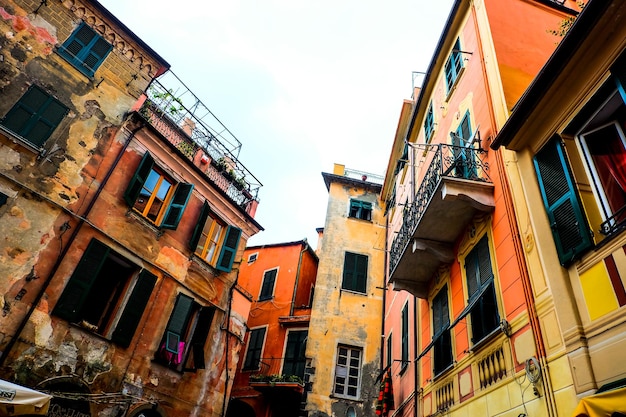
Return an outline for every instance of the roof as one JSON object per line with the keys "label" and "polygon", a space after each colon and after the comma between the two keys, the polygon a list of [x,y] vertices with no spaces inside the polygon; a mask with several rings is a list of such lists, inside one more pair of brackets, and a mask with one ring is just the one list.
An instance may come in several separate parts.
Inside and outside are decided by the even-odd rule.
{"label": "roof", "polygon": [[271,248],[275,248],[291,246],[304,246],[305,250],[309,251],[314,258],[318,261],[318,257],[313,248],[308,243],[307,238],[297,241],[276,243],[272,244],[268,244],[253,246],[246,247],[244,251],[251,251],[264,249]]}
{"label": "roof", "polygon": [[346,175],[340,175],[322,172],[325,184],[328,191],[330,188],[330,184],[333,182],[337,182],[345,184],[351,186],[362,188],[378,193],[380,193],[382,186],[382,184],[371,182],[370,181],[357,179],[345,176]]}

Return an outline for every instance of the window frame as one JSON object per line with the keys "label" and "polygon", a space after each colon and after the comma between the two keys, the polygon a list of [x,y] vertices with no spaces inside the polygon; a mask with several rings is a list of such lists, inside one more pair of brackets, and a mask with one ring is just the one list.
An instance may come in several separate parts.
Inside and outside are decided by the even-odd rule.
{"label": "window frame", "polygon": [[401,366],[401,372],[404,372],[409,366],[410,362],[409,358],[410,354],[410,342],[409,344],[410,329],[409,325],[408,302],[406,302],[403,307],[401,311]]}
{"label": "window frame", "polygon": [[[40,149],[59,126],[69,111],[68,107],[64,105],[61,101],[36,84],[32,84],[14,105],[8,111],[4,117],[0,121],[3,126],[25,142]],[[54,105],[62,112],[46,115]],[[38,103],[35,102],[37,93],[45,97],[45,101]],[[46,132],[41,132],[41,126],[48,127]],[[33,133],[39,133],[36,138]]]}
{"label": "window frame", "polygon": [[[359,399],[361,394],[361,387],[363,356],[363,348],[343,344],[339,344],[337,347],[332,392],[334,396],[349,399]],[[351,374],[350,371],[356,369],[356,386],[348,383],[348,378]],[[354,366],[351,362],[352,356],[351,352],[358,352],[358,365]],[[345,382],[340,384],[338,380],[343,377],[343,372],[339,372],[340,368],[346,368],[345,373]],[[355,387],[355,395],[351,395],[344,392],[351,387]],[[343,392],[338,392],[338,385],[343,386]],[[347,358],[345,364],[340,363],[343,357]],[[342,356],[341,352],[342,348],[346,350],[346,354]]]}
{"label": "window frame", "polygon": [[[202,260],[219,271],[226,272],[230,272],[239,246],[242,230],[232,225],[227,225],[220,243],[215,252],[219,255],[213,263],[209,263],[203,258],[199,256]],[[189,247],[194,255],[198,257],[197,249],[205,224],[207,220],[213,212],[205,199],[197,220],[196,225],[189,241]],[[221,220],[216,215],[216,219]]]}
{"label": "window frame", "polygon": [[[71,275],[53,309],[53,314],[88,331],[99,335],[123,347],[129,346],[148,305],[157,277],[148,271],[140,268],[97,239],[92,238]],[[102,283],[108,283],[108,279],[104,277],[110,270],[112,263],[116,264],[116,268],[120,268],[128,274],[125,278],[121,277],[116,283],[122,287],[109,288],[109,301],[116,299],[114,303],[107,303],[102,307],[89,302],[97,292],[99,300],[103,292]],[[99,317],[99,323],[95,324],[88,322],[87,318],[93,314]],[[98,309],[103,309],[98,314]]]}
{"label": "window frame", "polygon": [[262,282],[259,294],[258,301],[263,301],[270,300],[274,298],[274,292],[278,275],[279,270],[278,266],[264,271]]}
{"label": "window frame", "polygon": [[[148,222],[161,229],[168,229],[175,230],[178,226],[187,205],[190,199],[194,186],[194,184],[178,182],[170,176],[162,169],[158,167],[154,159],[149,152],[145,152],[136,170],[130,180],[124,193],[124,199],[131,209]],[[135,207],[146,182],[152,172],[159,175],[159,179],[164,178],[168,178],[172,184],[154,221],[143,214],[150,209],[153,201],[142,210]],[[150,200],[158,193],[158,189],[152,190]]]}
{"label": "window frame", "polygon": [[[267,326],[258,327],[249,329],[247,345],[245,357],[242,366],[242,371],[258,371],[261,365],[267,332]],[[254,340],[254,345],[252,344]]]}
{"label": "window frame", "polygon": [[371,202],[355,199],[350,199],[350,204],[348,213],[348,217],[350,218],[368,221],[372,221],[372,208],[373,206]]}
{"label": "window frame", "polygon": [[[101,35],[84,21],[77,26],[63,44],[57,49],[57,53],[82,73],[91,78],[102,64],[113,48],[113,46]],[[87,42],[79,37],[85,34],[86,30],[91,37]],[[91,66],[85,61],[94,60]],[[76,46],[80,48],[75,52],[71,52]],[[96,50],[103,45],[105,48],[101,51]]]}
{"label": "window frame", "polygon": [[[359,254],[346,251],[344,255],[344,261],[342,277],[342,285],[340,289],[361,294],[367,294],[368,269],[368,264],[369,260],[367,255]],[[351,257],[354,261],[349,261]],[[351,268],[349,264],[353,264]]]}

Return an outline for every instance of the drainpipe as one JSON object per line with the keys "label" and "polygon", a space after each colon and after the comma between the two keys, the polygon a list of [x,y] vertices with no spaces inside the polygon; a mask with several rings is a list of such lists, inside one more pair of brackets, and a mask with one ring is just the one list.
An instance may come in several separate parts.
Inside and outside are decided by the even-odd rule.
{"label": "drainpipe", "polygon": [[414,353],[416,355],[416,359],[413,361],[414,367],[414,406],[415,414],[417,417],[418,403],[419,380],[418,369],[418,361],[417,356],[419,340],[418,339],[418,298],[415,296],[413,296],[414,329],[413,335]]}
{"label": "drainpipe", "polygon": [[65,246],[62,250],[32,303],[13,336],[6,346],[0,357],[0,367],[3,366],[7,356],[13,348],[19,337],[44,295],[59,267],[77,236],[85,221],[90,213],[113,172],[117,166],[127,148],[137,132],[145,126],[142,122],[141,125],[132,130],[129,136],[124,143],[114,162],[101,182],[93,197],[90,201],[84,213],[80,218]]}
{"label": "drainpipe", "polygon": [[[387,214],[385,217],[385,232],[384,265],[383,277],[384,280],[382,288],[383,292],[382,303],[381,326],[380,359],[380,369],[381,374],[385,367],[384,363],[383,354],[385,351],[385,325],[386,303],[386,297],[388,278],[388,241],[389,219]],[[391,352],[387,352],[387,356],[391,354]]]}

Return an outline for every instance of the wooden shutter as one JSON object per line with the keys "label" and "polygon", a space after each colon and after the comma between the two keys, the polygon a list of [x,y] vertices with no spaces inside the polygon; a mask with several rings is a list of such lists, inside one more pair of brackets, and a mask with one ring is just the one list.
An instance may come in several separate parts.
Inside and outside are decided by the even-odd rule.
{"label": "wooden shutter", "polygon": [[173,196],[165,214],[164,219],[160,226],[161,228],[170,229],[176,229],[191,195],[193,188],[193,184],[183,183],[179,183],[177,186]]}
{"label": "wooden shutter", "polygon": [[356,261],[356,254],[346,252],[345,254],[344,261],[343,276],[342,289],[355,290],[356,285],[354,273],[355,269]]}
{"label": "wooden shutter", "polygon": [[409,327],[408,304],[405,304],[402,310],[401,323],[401,358],[403,362],[402,365],[407,365],[409,357]]}
{"label": "wooden shutter", "polygon": [[153,289],[157,279],[155,275],[144,269],[140,273],[122,314],[112,335],[112,341],[124,347],[128,347],[130,344],[150,298]]}
{"label": "wooden shutter", "polygon": [[135,173],[131,179],[124,194],[124,198],[127,204],[131,207],[133,207],[140,193],[142,188],[150,173],[154,165],[154,161],[149,152],[146,152],[143,157]]}
{"label": "wooden shutter", "polygon": [[552,231],[559,259],[562,265],[567,265],[579,257],[582,253],[593,246],[588,225],[582,209],[572,176],[560,138],[556,136],[539,152],[534,156],[534,163],[541,193]]}
{"label": "wooden shutter", "polygon": [[194,367],[188,367],[184,370],[190,370],[205,369],[204,346],[208,337],[214,315],[215,309],[211,307],[203,307],[199,309],[198,318],[190,343],[191,363]]}
{"label": "wooden shutter", "polygon": [[75,322],[79,320],[82,307],[92,286],[96,279],[110,251],[109,247],[95,239],[92,239],[73,273],[55,307],[53,313],[58,316],[70,322]]}
{"label": "wooden shutter", "polygon": [[253,329],[250,334],[248,345],[248,348],[244,365],[244,369],[248,370],[253,369],[258,369],[261,355],[262,349],[266,328],[260,328],[258,329]]}
{"label": "wooden shutter", "polygon": [[3,125],[12,131],[26,139],[30,142],[37,146],[42,146],[62,120],[68,112],[68,108],[36,85],[32,85],[7,114],[3,121]]}
{"label": "wooden shutter", "polygon": [[90,48],[86,52],[83,62],[84,65],[89,74],[89,75],[93,76],[96,70],[104,60],[113,47],[106,41],[101,37],[99,36],[90,44]]}
{"label": "wooden shutter", "polygon": [[107,42],[90,27],[83,22],[68,39],[64,42],[63,47],[59,49],[59,53],[63,56],[79,70],[88,76],[93,76],[95,71],[112,49],[112,45]]}
{"label": "wooden shutter", "polygon": [[258,300],[264,300],[272,298],[274,286],[277,274],[277,270],[273,269],[265,272],[263,280],[261,292]]}
{"label": "wooden shutter", "polygon": [[222,271],[227,272],[231,271],[234,260],[237,250],[239,242],[240,237],[242,232],[239,228],[232,226],[228,226],[226,231],[226,235],[223,243],[218,261],[216,267],[217,269]]}
{"label": "wooden shutter", "polygon": [[367,266],[368,260],[367,256],[361,255],[356,255],[356,264],[355,275],[356,285],[355,290],[359,292],[366,293],[367,273]]}
{"label": "wooden shutter", "polygon": [[[167,325],[164,338],[167,351],[177,354],[179,347],[178,341],[184,341],[185,332],[193,306],[193,298],[181,293],[177,297],[175,304]],[[172,343],[173,340],[176,343]]]}
{"label": "wooden shutter", "polygon": [[287,338],[283,368],[282,375],[296,375],[302,378],[304,377],[305,365],[306,360],[305,355],[305,349],[306,345],[305,342],[308,335],[308,330],[300,330],[298,331],[290,331]]}
{"label": "wooden shutter", "polygon": [[205,201],[201,210],[193,233],[191,238],[189,242],[189,246],[191,250],[195,252],[197,248],[197,245],[200,239],[203,229],[208,218],[210,209],[209,204]]}

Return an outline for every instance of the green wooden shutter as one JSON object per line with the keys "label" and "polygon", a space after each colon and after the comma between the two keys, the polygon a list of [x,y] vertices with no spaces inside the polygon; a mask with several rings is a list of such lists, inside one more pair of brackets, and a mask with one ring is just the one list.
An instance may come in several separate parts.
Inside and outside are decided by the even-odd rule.
{"label": "green wooden shutter", "polygon": [[160,226],[161,228],[168,229],[176,229],[191,195],[193,188],[193,184],[183,183],[179,183],[176,188],[175,192],[165,214],[164,219]]}
{"label": "green wooden shutter", "polygon": [[75,322],[79,320],[82,307],[92,286],[98,275],[111,249],[96,239],[92,239],[73,273],[55,307],[53,313],[58,316],[70,322]]}
{"label": "green wooden shutter", "polygon": [[191,238],[189,242],[189,248],[195,252],[197,248],[196,247],[200,239],[203,229],[208,218],[210,209],[209,204],[205,201],[201,210],[193,233]]}
{"label": "green wooden shutter", "polygon": [[250,334],[246,356],[243,369],[246,370],[258,369],[263,345],[266,328],[253,329]]}
{"label": "green wooden shutter", "polygon": [[88,76],[93,76],[95,71],[112,49],[112,45],[107,42],[89,26],[83,22],[64,43],[58,52],[83,73]]}
{"label": "green wooden shutter", "polygon": [[[171,315],[166,328],[166,332],[165,336],[167,348],[173,353],[178,353],[178,341],[183,341],[185,334],[185,330],[187,326],[193,305],[193,298],[181,293],[177,297],[174,308]],[[173,346],[170,342],[174,338],[177,344]]]}
{"label": "green wooden shutter", "polygon": [[343,278],[342,287],[344,289],[351,290],[355,290],[356,286],[355,276],[354,274],[356,267],[356,254],[346,252],[344,258]]}
{"label": "green wooden shutter", "polygon": [[265,272],[264,276],[260,295],[258,300],[266,300],[272,298],[275,281],[276,280],[277,270],[273,269]]}
{"label": "green wooden shutter", "polygon": [[408,304],[404,304],[401,314],[401,352],[402,366],[407,365],[409,360],[409,325]]}
{"label": "green wooden shutter", "polygon": [[234,260],[238,246],[240,237],[242,232],[239,228],[232,226],[228,226],[226,231],[226,235],[222,246],[219,258],[217,264],[216,268],[222,271],[227,272],[231,271]]}
{"label": "green wooden shutter", "polygon": [[112,45],[110,44],[102,38],[98,36],[98,37],[95,41],[91,43],[90,47],[86,53],[83,61],[84,65],[89,73],[89,75],[93,75],[95,71],[100,65],[104,60],[108,54],[112,49]]}
{"label": "green wooden shutter", "polygon": [[567,265],[577,258],[586,250],[593,246],[589,229],[575,186],[562,144],[559,137],[555,137],[539,152],[534,156],[534,163],[541,193],[552,231],[559,259],[562,265]]}
{"label": "green wooden shutter", "polygon": [[112,335],[112,341],[124,347],[128,347],[132,339],[146,307],[157,279],[155,275],[144,269],[140,272],[139,276],[122,314]]}
{"label": "green wooden shutter", "polygon": [[2,124],[9,129],[27,140],[37,146],[42,146],[62,120],[68,112],[68,108],[36,85],[32,85],[7,114],[3,120]]}
{"label": "green wooden shutter", "polygon": [[130,181],[124,194],[124,198],[127,204],[131,207],[133,207],[140,193],[142,188],[150,173],[154,165],[154,161],[149,152],[146,152],[143,157],[135,173]]}
{"label": "green wooden shutter", "polygon": [[355,284],[356,282],[355,290],[359,292],[366,293],[367,273],[367,266],[368,260],[367,256],[361,255],[356,255]]}

